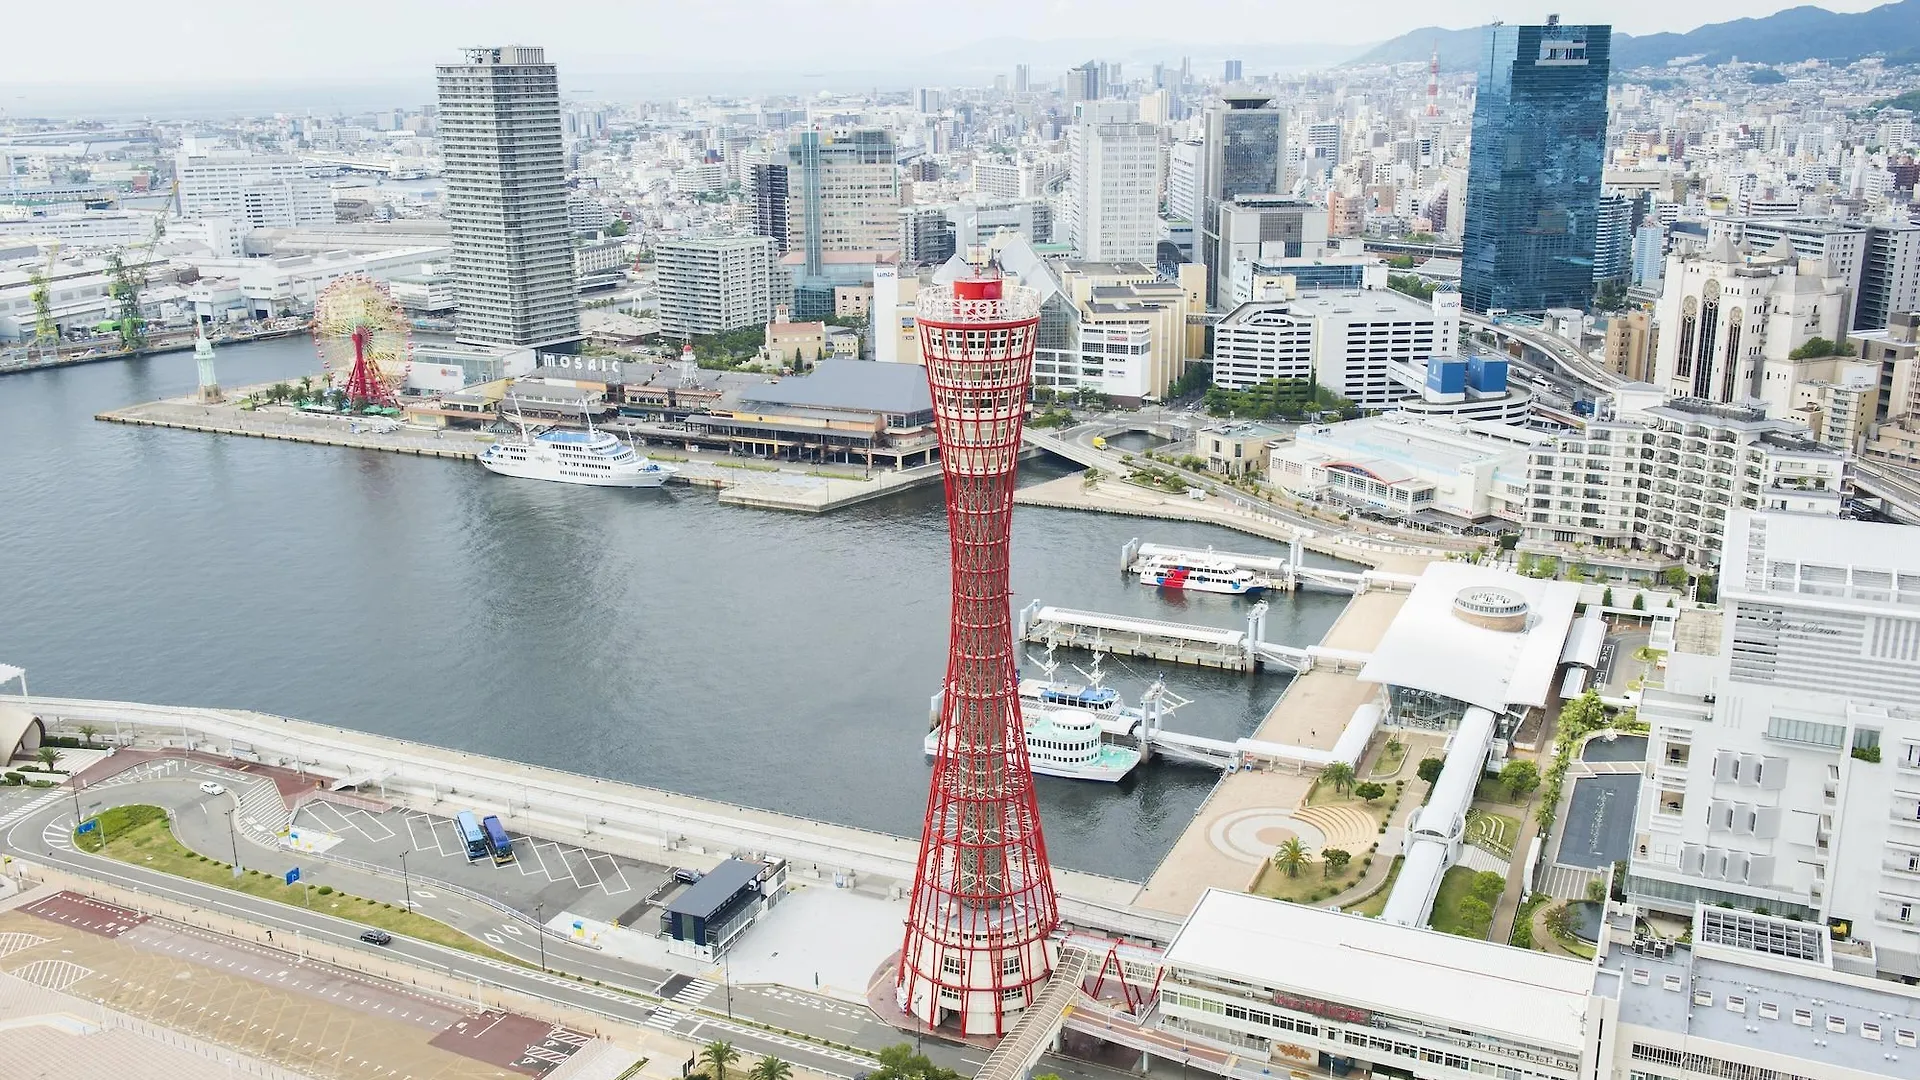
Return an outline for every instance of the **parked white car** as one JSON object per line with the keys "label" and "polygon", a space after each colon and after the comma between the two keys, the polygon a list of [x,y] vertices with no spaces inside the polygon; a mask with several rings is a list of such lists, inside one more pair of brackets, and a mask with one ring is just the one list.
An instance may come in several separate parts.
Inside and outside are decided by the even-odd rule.
{"label": "parked white car", "polygon": [[204,781],[199,786],[201,791],[206,794],[216,796],[224,794],[226,790],[223,785],[212,781]]}

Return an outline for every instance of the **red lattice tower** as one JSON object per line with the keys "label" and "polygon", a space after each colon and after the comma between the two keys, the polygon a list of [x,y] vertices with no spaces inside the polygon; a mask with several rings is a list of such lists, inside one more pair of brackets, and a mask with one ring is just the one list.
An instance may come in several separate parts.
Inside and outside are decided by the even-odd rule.
{"label": "red lattice tower", "polygon": [[1050,972],[1047,939],[1059,918],[1019,710],[1009,587],[1010,528],[1016,470],[1039,313],[1038,293],[997,280],[963,280],[922,291],[918,319],[942,458],[951,541],[952,595],[950,650],[926,817],[898,975],[898,1004],[931,1027],[954,1015],[966,1034],[1004,1034]]}
{"label": "red lattice tower", "polygon": [[383,283],[357,273],[334,280],[316,297],[313,333],[324,371],[330,381],[345,375],[340,386],[352,409],[397,406],[400,389],[405,382],[410,354],[409,321]]}

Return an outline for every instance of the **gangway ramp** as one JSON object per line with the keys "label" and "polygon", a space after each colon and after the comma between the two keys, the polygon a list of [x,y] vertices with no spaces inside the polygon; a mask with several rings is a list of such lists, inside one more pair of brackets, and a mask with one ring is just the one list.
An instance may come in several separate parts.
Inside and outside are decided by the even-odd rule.
{"label": "gangway ramp", "polygon": [[1023,1012],[1013,1028],[992,1051],[976,1076],[980,1080],[1023,1080],[1053,1043],[1071,1006],[1085,997],[1081,988],[1089,957],[1079,949],[1063,948],[1050,978],[1032,1003]]}
{"label": "gangway ramp", "polygon": [[1019,633],[1026,642],[1083,648],[1093,651],[1238,671],[1252,670],[1261,660],[1250,646],[1246,631],[1041,605],[1037,600],[1020,613]]}

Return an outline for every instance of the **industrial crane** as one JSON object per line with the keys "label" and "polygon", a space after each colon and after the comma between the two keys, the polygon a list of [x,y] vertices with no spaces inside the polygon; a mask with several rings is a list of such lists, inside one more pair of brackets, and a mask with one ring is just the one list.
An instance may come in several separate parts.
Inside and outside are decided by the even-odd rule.
{"label": "industrial crane", "polygon": [[[145,349],[147,342],[144,319],[141,312],[141,293],[146,283],[146,267],[159,241],[166,235],[166,213],[164,209],[155,216],[152,234],[145,244],[134,251],[136,257],[130,266],[116,250],[109,258],[110,285],[109,294],[118,304],[117,316],[111,323],[119,333],[122,350],[137,354]],[[172,205],[178,194],[180,182],[176,177],[171,187],[168,204]]]}
{"label": "industrial crane", "polygon": [[59,359],[59,330],[51,311],[51,293],[49,276],[52,271],[61,244],[56,238],[48,246],[45,262],[42,268],[31,273],[29,277],[31,288],[30,296],[36,314],[34,340],[39,359],[46,359],[48,345],[52,347],[54,361]]}

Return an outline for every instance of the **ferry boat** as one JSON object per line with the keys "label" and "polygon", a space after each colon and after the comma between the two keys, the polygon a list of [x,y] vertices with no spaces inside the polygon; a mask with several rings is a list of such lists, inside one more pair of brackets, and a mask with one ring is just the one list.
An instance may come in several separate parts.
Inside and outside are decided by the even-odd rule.
{"label": "ferry boat", "polygon": [[659,487],[678,471],[671,466],[652,461],[610,434],[590,429],[583,431],[551,429],[532,436],[523,420],[518,435],[498,440],[479,456],[479,463],[491,472],[511,476],[593,486],[640,488]]}
{"label": "ferry boat", "polygon": [[1138,580],[1141,584],[1166,588],[1234,595],[1249,595],[1261,593],[1269,587],[1269,581],[1250,570],[1238,566],[1230,560],[1201,557],[1182,560],[1162,557],[1152,557],[1140,561],[1136,567]]}
{"label": "ferry boat", "polygon": [[[1141,763],[1141,751],[1136,748],[1106,741],[1098,718],[1084,710],[1068,708],[1022,707],[1022,714],[1029,765],[1034,774],[1069,779],[1114,782],[1121,780]],[[939,730],[937,726],[928,732],[923,742],[924,751],[930,758],[938,752]]]}

